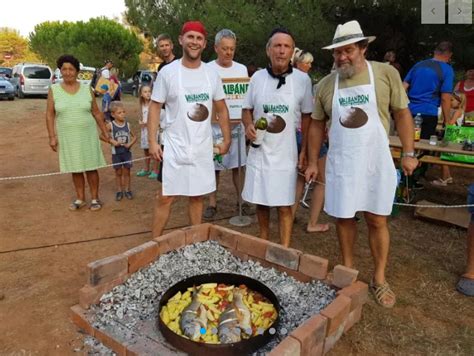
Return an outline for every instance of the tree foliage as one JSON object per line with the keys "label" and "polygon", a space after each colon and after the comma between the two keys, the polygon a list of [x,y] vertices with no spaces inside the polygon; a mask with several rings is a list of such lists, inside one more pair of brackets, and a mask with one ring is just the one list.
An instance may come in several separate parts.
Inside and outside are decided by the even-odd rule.
{"label": "tree foliage", "polygon": [[30,45],[33,50],[41,55],[51,66],[55,66],[56,59],[63,54],[71,54],[75,56],[85,65],[101,67],[105,59],[111,59],[117,68],[126,75],[131,75],[138,67],[140,62],[139,55],[143,48],[143,44],[135,34],[115,21],[104,18],[95,18],[85,22],[44,22],[36,26],[30,37]]}
{"label": "tree foliage", "polygon": [[6,28],[0,28],[0,65],[4,66],[11,67],[18,63],[26,61],[40,61],[36,54],[32,53],[29,48],[27,39],[21,37],[18,31],[12,29]]}
{"label": "tree foliage", "polygon": [[400,61],[406,70],[417,60],[430,56],[436,44],[442,40],[451,40],[455,47],[455,66],[461,67],[474,57],[474,29],[472,25],[421,25],[421,5],[419,1],[379,0],[340,0],[336,2],[332,0],[200,0],[124,0],[127,7],[126,15],[128,22],[154,37],[163,32],[169,33],[176,42],[183,22],[190,20],[201,20],[209,31],[208,46],[203,56],[206,61],[215,57],[212,47],[214,34],[222,28],[230,28],[238,35],[237,60],[247,64],[254,63],[259,66],[266,65],[265,45],[269,31],[278,25],[286,26],[295,36],[297,46],[311,52],[315,58],[313,65],[327,72],[332,64],[331,52],[320,49],[331,42],[336,25],[354,19],[359,21],[365,33],[377,36],[377,40],[369,47],[369,59],[381,60],[388,49],[395,49]]}

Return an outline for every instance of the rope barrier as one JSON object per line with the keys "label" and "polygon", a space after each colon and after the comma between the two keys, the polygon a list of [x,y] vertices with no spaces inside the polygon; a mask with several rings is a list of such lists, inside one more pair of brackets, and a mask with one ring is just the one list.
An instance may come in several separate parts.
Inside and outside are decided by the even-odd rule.
{"label": "rope barrier", "polygon": [[[421,205],[405,203],[395,202],[392,204],[407,207],[432,208],[467,208],[474,207],[474,204],[448,205],[434,205]],[[0,182],[5,181],[36,178],[44,177],[53,176],[73,173],[71,172],[50,172],[52,173],[47,173],[31,175],[22,176],[6,177],[0,177]],[[114,163],[105,165],[97,168],[98,169],[102,169],[112,167],[116,165],[121,165],[125,163],[130,163],[145,160],[152,157],[141,157],[134,159],[118,163]],[[314,179],[313,183],[323,185],[326,183],[315,180]],[[298,172],[298,175],[305,177],[304,173]]]}

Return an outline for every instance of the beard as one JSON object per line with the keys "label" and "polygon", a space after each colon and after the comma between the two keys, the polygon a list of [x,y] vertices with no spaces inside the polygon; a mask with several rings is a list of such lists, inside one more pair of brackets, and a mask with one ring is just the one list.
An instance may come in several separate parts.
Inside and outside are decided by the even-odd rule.
{"label": "beard", "polygon": [[351,64],[345,64],[340,67],[338,66],[337,65],[336,70],[341,78],[343,79],[347,79],[352,77],[355,73],[355,66]]}
{"label": "beard", "polygon": [[183,54],[185,54],[188,59],[195,60],[200,59],[201,55],[203,51],[203,48],[201,48],[197,53],[195,50],[191,50],[186,47],[184,47],[183,50]]}

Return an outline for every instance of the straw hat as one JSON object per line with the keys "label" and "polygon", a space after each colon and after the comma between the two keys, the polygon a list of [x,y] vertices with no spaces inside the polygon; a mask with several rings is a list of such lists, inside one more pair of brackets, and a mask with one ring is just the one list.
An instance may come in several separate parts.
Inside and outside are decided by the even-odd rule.
{"label": "straw hat", "polygon": [[331,45],[322,48],[325,49],[331,49],[344,46],[350,44],[357,42],[368,39],[369,43],[375,40],[376,36],[364,36],[362,30],[358,21],[353,20],[337,26],[333,40]]}

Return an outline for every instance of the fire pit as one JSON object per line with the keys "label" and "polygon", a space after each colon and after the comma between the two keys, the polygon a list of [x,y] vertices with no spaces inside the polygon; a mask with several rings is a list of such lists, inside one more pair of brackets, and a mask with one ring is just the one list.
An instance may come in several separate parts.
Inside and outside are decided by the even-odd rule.
{"label": "fire pit", "polygon": [[[341,336],[360,320],[368,289],[366,284],[356,281],[357,271],[340,266],[334,268],[331,281],[324,283],[327,273],[328,260],[221,227],[208,224],[198,226],[174,231],[123,253],[96,261],[88,264],[88,282],[80,291],[80,305],[72,307],[74,323],[120,355],[158,354],[163,355],[184,355],[183,351],[195,354],[234,354],[248,354],[255,350],[254,355],[268,354],[272,356],[281,354],[302,355],[321,355],[330,350]],[[211,277],[223,273],[239,276],[234,282],[229,275],[214,282],[239,286],[243,284],[263,295],[278,309],[278,319],[260,335],[256,335],[246,340],[226,345],[205,345],[205,351],[197,349],[186,349],[182,339],[190,342],[191,347],[197,347],[194,342],[185,339],[175,333],[171,337],[180,337],[178,345],[167,336],[173,331],[160,324],[159,316],[164,304],[178,292],[182,292],[195,285],[212,282]],[[247,343],[251,345],[249,349],[238,349]],[[246,278],[258,282],[242,282]],[[190,301],[189,292],[184,302]]]}
{"label": "fire pit", "polygon": [[[262,283],[254,279],[242,275],[227,273],[211,273],[209,274],[199,275],[188,278],[176,284],[163,294],[159,306],[159,312],[167,304],[169,300],[179,292],[184,293],[191,287],[198,286],[207,283],[223,283],[237,286],[240,285],[245,285],[248,289],[259,293],[271,302],[275,308],[277,313],[276,320],[265,330],[260,330],[259,334],[243,340],[239,342],[223,344],[210,344],[202,342],[197,342],[179,335],[169,328],[165,323],[161,317],[158,317],[158,325],[160,330],[166,339],[175,347],[193,355],[222,355],[220,356],[251,354],[269,342],[275,335],[278,325],[280,308],[278,300],[274,293],[266,286]],[[217,329],[212,332],[217,333]]]}

